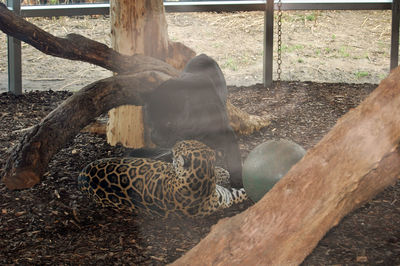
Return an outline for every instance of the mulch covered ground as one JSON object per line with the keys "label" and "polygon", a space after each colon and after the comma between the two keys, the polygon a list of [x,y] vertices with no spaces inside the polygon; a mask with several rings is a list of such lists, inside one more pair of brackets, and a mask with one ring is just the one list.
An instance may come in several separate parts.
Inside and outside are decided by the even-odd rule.
{"label": "mulch covered ground", "polygon": [[[161,265],[174,261],[195,245],[210,231],[210,227],[223,217],[231,216],[246,209],[251,205],[250,201],[205,218],[181,220],[162,220],[150,217],[138,217],[108,209],[101,209],[84,197],[76,188],[76,179],[80,170],[88,163],[99,158],[124,155],[127,151],[121,147],[110,147],[102,136],[81,133],[54,157],[42,182],[31,189],[19,191],[8,191],[2,183],[0,189],[0,264],[90,264],[101,265],[120,264]],[[289,139],[308,149],[317,143],[342,115],[355,106],[377,86],[369,84],[336,84],[284,82],[281,89],[265,89],[260,85],[249,87],[230,87],[230,98],[234,104],[253,114],[271,114],[273,121],[270,126],[250,136],[239,137],[243,158],[258,144],[271,139]],[[335,228],[330,231],[310,256],[305,260],[304,265],[324,265],[331,264],[400,265],[400,181],[394,186],[388,188],[358,210],[350,214]],[[4,168],[7,157],[7,150],[17,144],[23,135],[23,129],[35,124],[71,94],[66,92],[42,91],[16,96],[6,93],[0,94],[0,171]]]}

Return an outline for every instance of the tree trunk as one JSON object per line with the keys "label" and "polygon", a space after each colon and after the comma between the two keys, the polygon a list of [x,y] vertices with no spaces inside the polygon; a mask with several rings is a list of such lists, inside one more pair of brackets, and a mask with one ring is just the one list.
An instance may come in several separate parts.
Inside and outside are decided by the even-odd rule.
{"label": "tree trunk", "polygon": [[234,217],[220,221],[206,238],[181,258],[172,265],[298,265],[304,260],[330,228],[337,225],[344,216],[370,199],[387,186],[395,182],[400,173],[400,68],[397,68],[361,105],[341,118],[334,127],[313,149],[309,150],[305,157],[253,207]]}
{"label": "tree trunk", "polygon": [[144,132],[144,127],[142,107],[140,106],[127,105],[123,105],[116,108],[112,109],[108,112],[109,119],[106,125],[107,125],[106,136],[107,134],[107,142],[111,145],[115,146],[119,143],[126,147],[135,148],[140,148],[146,146]]}
{"label": "tree trunk", "polygon": [[110,3],[112,44],[114,50],[126,55],[141,54],[157,58],[171,65],[175,68],[179,70],[183,69],[187,62],[195,56],[195,52],[189,48],[180,43],[170,41],[168,35],[168,27],[164,11],[163,0],[111,0]]}
{"label": "tree trunk", "polygon": [[[142,54],[154,57],[169,63],[177,69],[183,69],[184,65],[195,55],[194,51],[181,44],[172,42],[168,38],[167,24],[162,0],[112,0],[110,3],[112,43],[114,50],[126,55]],[[151,146],[151,143],[146,143],[144,134],[145,130],[143,122],[142,107],[130,105],[110,110],[109,115],[110,118],[107,129],[107,141],[112,145],[119,143],[127,147],[134,148],[140,148],[146,146]]]}

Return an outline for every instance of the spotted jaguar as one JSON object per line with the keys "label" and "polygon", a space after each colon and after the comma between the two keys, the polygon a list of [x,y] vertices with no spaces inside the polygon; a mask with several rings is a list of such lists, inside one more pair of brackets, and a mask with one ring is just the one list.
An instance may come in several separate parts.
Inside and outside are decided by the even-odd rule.
{"label": "spotted jaguar", "polygon": [[138,213],[142,212],[163,217],[176,216],[187,216],[191,217],[206,216],[220,209],[227,208],[236,203],[244,201],[247,197],[244,189],[226,188],[216,183],[229,183],[229,173],[225,170],[215,166],[215,152],[203,143],[195,140],[187,140],[176,143],[172,150],[173,158],[172,163],[145,158],[114,158],[102,159],[92,162],[83,169],[78,178],[78,185],[81,190],[103,206],[110,206],[118,209],[134,211]]}

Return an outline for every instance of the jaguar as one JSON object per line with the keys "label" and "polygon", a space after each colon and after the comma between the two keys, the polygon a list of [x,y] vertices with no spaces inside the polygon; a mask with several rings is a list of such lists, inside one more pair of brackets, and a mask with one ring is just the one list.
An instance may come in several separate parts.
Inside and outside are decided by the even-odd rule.
{"label": "jaguar", "polygon": [[229,174],[225,169],[215,166],[215,152],[206,145],[196,140],[184,140],[176,143],[172,150],[173,159],[172,163],[146,158],[108,158],[95,161],[87,165],[80,173],[78,179],[78,186],[87,195],[103,206],[108,206],[122,210],[128,210],[138,213],[142,212],[163,217],[180,216],[196,217],[209,215],[220,209],[228,208],[233,204],[240,203],[248,198],[243,188],[238,189],[223,187],[221,183],[229,183]]}

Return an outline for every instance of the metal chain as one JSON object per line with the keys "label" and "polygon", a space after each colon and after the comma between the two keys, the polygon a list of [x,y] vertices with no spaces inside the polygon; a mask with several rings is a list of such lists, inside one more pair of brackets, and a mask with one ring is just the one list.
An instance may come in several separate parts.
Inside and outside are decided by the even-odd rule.
{"label": "metal chain", "polygon": [[282,49],[282,11],[281,9],[282,5],[282,1],[280,0],[278,0],[277,7],[278,5],[278,12],[277,33],[278,37],[277,48],[277,73],[278,75],[277,80],[278,86],[280,86],[281,78],[281,69],[282,59],[281,55]]}

